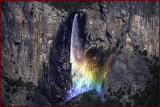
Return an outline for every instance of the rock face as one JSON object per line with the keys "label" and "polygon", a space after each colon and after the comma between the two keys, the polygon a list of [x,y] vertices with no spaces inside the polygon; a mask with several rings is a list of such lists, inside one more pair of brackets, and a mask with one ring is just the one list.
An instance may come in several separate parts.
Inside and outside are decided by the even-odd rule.
{"label": "rock face", "polygon": [[[87,34],[86,40],[90,39],[90,41],[98,42],[98,41],[97,37],[105,41],[106,41],[97,46],[103,46],[105,50],[109,48],[109,46],[114,46],[119,37],[122,41],[124,46],[128,49],[132,51],[135,49],[136,45],[138,45],[139,50],[144,51],[142,50],[147,50],[149,56],[150,55],[154,55],[158,56],[159,52],[159,49],[158,32],[159,27],[158,22],[159,24],[158,15],[158,2],[102,2],[100,3],[96,3],[92,5],[90,9],[87,10],[83,10],[83,13],[87,15],[86,21],[86,25],[85,29]],[[109,35],[107,34],[111,35],[113,39],[110,39]],[[144,11],[147,7],[148,11]],[[113,43],[112,45],[110,44]]]}
{"label": "rock face", "polygon": [[[65,95],[69,89],[69,85],[71,84],[70,75],[70,65],[69,61],[71,31],[74,13],[69,16],[67,12],[58,10],[56,8],[52,7],[45,3],[37,2],[2,2],[1,17],[2,15],[1,22],[2,31],[1,40],[1,66],[2,80],[1,84],[2,102],[6,105],[53,105],[62,104],[65,100]],[[109,89],[116,91],[122,88],[133,89],[131,95],[139,89],[145,89],[145,82],[153,78],[149,74],[149,68],[150,62],[154,62],[153,56],[159,57],[159,3],[151,1],[139,2],[141,1],[130,1],[120,2],[104,1],[94,3],[90,8],[81,10],[79,12],[79,25],[81,37],[85,48],[85,54],[91,54],[91,49],[97,49],[99,58],[97,61],[105,67],[106,71],[109,75],[106,81],[103,85],[102,95],[107,94]],[[15,85],[12,86],[10,82],[14,80]],[[28,91],[28,87],[33,86],[32,89]],[[122,101],[126,98],[125,96]],[[46,103],[39,103],[44,102]]]}
{"label": "rock face", "polygon": [[[143,90],[147,81],[153,79],[149,72],[149,66],[152,64],[148,61],[153,61],[153,55],[158,57],[159,53],[159,33],[158,35],[159,29],[159,22],[158,18],[159,18],[158,2],[132,2],[126,1],[128,2],[100,2],[93,4],[90,8],[86,10],[82,10],[82,13],[86,15],[86,23],[85,27],[86,39],[86,51],[89,51],[93,44],[97,46],[97,50],[101,47],[103,51],[100,52],[106,51],[105,55],[106,59],[104,58],[107,67],[106,70],[110,72],[106,82],[103,87],[102,96],[105,94],[109,95],[108,89],[116,92],[120,89],[125,88],[125,91],[130,90],[134,91],[130,94],[133,94],[137,92],[138,89]],[[124,103],[129,100],[127,99],[129,94],[126,98],[126,96],[120,100]]]}
{"label": "rock face", "polygon": [[[2,40],[3,38],[2,44],[2,64],[4,68],[9,70],[4,70],[12,77],[21,76],[24,80],[29,81],[33,81],[36,86],[38,85],[38,79],[40,71],[42,71],[43,67],[43,63],[48,63],[49,61],[50,48],[51,48],[54,40],[57,33],[60,28],[60,24],[64,21],[65,21],[65,17],[67,17],[67,13],[59,11],[54,8],[48,6],[48,5],[37,2],[3,2],[2,9]],[[17,69],[18,75],[15,72]],[[5,67],[9,65],[11,66],[9,67]],[[13,73],[9,72],[13,70]],[[6,62],[8,59],[8,63]],[[4,61],[5,63],[4,65],[3,63]]]}
{"label": "rock face", "polygon": [[[2,12],[1,10],[2,18],[2,24],[1,47],[1,60],[2,74],[6,73],[9,78],[17,79],[21,78],[25,82],[29,82],[27,81],[33,82],[34,87],[41,87],[44,91],[47,97],[50,94],[52,99],[54,99],[59,91],[60,94],[63,90],[60,91],[61,85],[60,83],[54,83],[55,80],[62,83],[64,83],[57,78],[63,78],[64,75],[60,75],[53,72],[53,69],[56,69],[54,64],[55,60],[52,60],[58,55],[55,51],[53,54],[53,48],[59,48],[64,49],[60,55],[64,55],[62,56],[61,61],[66,60],[66,55],[70,53],[68,52],[62,47],[53,45],[55,44],[59,45],[59,42],[66,42],[66,37],[61,38],[61,34],[65,33],[66,28],[59,27],[65,22],[68,17],[68,13],[64,12],[65,11],[60,11],[44,3],[38,2],[2,2]],[[8,99],[2,97],[2,101],[3,100],[10,105],[34,105],[27,102],[25,97],[23,98],[18,95],[9,95],[14,98]],[[69,69],[69,65],[66,62],[62,64],[64,66],[57,70],[65,69]],[[5,87],[6,81],[2,81],[2,93],[5,92]],[[16,94],[22,93],[22,96],[27,96],[22,92],[18,91]],[[57,89],[52,89],[49,84],[53,85]],[[52,91],[57,93],[51,95],[50,93]],[[56,65],[59,61],[59,58],[56,63]],[[51,72],[52,70],[52,74],[48,74]],[[66,79],[62,81],[67,81]],[[21,97],[23,101],[21,101]],[[49,77],[54,76],[56,77]],[[49,81],[54,80],[51,82]]]}

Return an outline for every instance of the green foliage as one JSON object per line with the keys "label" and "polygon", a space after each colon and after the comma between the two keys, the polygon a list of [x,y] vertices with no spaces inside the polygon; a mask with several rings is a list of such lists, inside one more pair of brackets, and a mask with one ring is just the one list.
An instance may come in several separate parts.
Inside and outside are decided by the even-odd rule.
{"label": "green foliage", "polygon": [[159,61],[159,59],[155,54],[153,57],[153,59],[155,59],[157,63]]}
{"label": "green foliage", "polygon": [[33,18],[34,12],[33,14],[33,10],[30,11],[30,16],[32,16]]}
{"label": "green foliage", "polygon": [[121,54],[122,52],[123,51],[119,50],[118,54]]}
{"label": "green foliage", "polygon": [[111,88],[108,88],[108,92],[112,91],[111,90]]}
{"label": "green foliage", "polygon": [[114,91],[113,94],[115,97],[117,95],[116,91]]}
{"label": "green foliage", "polygon": [[11,87],[7,85],[3,86],[5,87],[5,92],[9,93],[11,91]]}
{"label": "green foliage", "polygon": [[131,100],[132,98],[130,95],[128,99]]}
{"label": "green foliage", "polygon": [[8,99],[11,97],[7,94],[5,94],[5,97]]}
{"label": "green foliage", "polygon": [[105,92],[104,97],[105,99],[107,96]]}
{"label": "green foliage", "polygon": [[153,78],[158,80],[159,78],[159,65],[153,64],[155,65],[153,65],[149,67],[150,71],[150,72],[153,76]]}
{"label": "green foliage", "polygon": [[102,89],[104,87],[106,79],[104,78],[102,81]]}
{"label": "green foliage", "polygon": [[18,71],[16,69],[15,73],[18,74]]}
{"label": "green foliage", "polygon": [[26,81],[25,86],[28,91],[31,91],[33,87],[33,82],[27,82]]}
{"label": "green foliage", "polygon": [[126,106],[131,106],[131,103],[130,102],[126,102]]}
{"label": "green foliage", "polygon": [[90,8],[88,7],[92,6],[90,5],[94,3],[94,1],[44,1],[47,3],[52,6],[53,6],[58,9],[62,10],[63,9],[68,12],[70,13],[75,12],[80,9]]}
{"label": "green foliage", "polygon": [[12,90],[12,94],[15,94],[18,90],[18,88],[13,88]]}
{"label": "green foliage", "polygon": [[123,88],[119,88],[117,92],[117,94],[120,94],[122,89]]}
{"label": "green foliage", "polygon": [[[147,50],[143,50],[143,52],[140,51],[142,50],[138,50],[138,52],[142,55],[147,56],[148,54]],[[149,59],[146,59],[146,61],[149,61]]]}
{"label": "green foliage", "polygon": [[159,104],[159,86],[158,88],[159,85],[155,83],[151,83],[149,84],[148,84],[145,90],[139,93],[139,95],[135,94],[133,97],[133,98],[135,102],[135,106],[141,106],[139,105],[143,106],[141,105],[146,106],[158,106]]}
{"label": "green foliage", "polygon": [[11,57],[14,57],[13,53],[12,52]]}
{"label": "green foliage", "polygon": [[147,50],[144,50],[143,53],[144,56],[147,56],[148,55]]}
{"label": "green foliage", "polygon": [[[80,102],[79,106],[122,106],[123,105],[120,101],[120,99],[111,99],[110,97],[105,94],[104,93],[104,98],[108,99],[107,100],[102,102],[100,97],[95,89],[84,93],[83,92],[83,97],[81,101]],[[112,93],[110,93],[110,96],[112,96]]]}
{"label": "green foliage", "polygon": [[118,94],[117,97],[119,100],[122,98],[122,94]]}
{"label": "green foliage", "polygon": [[139,53],[142,54],[141,50],[138,50]]}
{"label": "green foliage", "polygon": [[1,38],[1,42],[2,44],[5,40],[5,37],[2,36]]}
{"label": "green foliage", "polygon": [[[13,80],[12,78],[8,78],[8,76],[4,75],[2,75],[2,78],[6,81],[8,85],[6,86],[11,87],[26,87],[27,91],[31,91],[34,85],[33,86],[33,82],[23,82],[21,77],[18,78],[20,79],[17,79]],[[9,91],[9,89],[6,90]]]}
{"label": "green foliage", "polygon": [[118,39],[116,43],[116,48],[118,48],[120,43],[121,43],[120,39]]}
{"label": "green foliage", "polygon": [[104,106],[123,106],[123,105],[119,100],[115,99],[108,99],[110,100],[107,100],[101,104]]}
{"label": "green foliage", "polygon": [[131,89],[128,89],[127,93],[130,94],[131,93]]}
{"label": "green foliage", "polygon": [[136,52],[139,48],[139,46],[137,45],[135,45],[135,50]]}
{"label": "green foliage", "polygon": [[112,96],[112,92],[110,92],[110,96]]}
{"label": "green foliage", "polygon": [[29,93],[26,95],[26,97],[27,101],[32,100],[30,101],[34,102],[36,97],[33,95]]}
{"label": "green foliage", "polygon": [[3,65],[1,65],[1,71],[3,69]]}
{"label": "green foliage", "polygon": [[25,83],[21,80],[17,79],[13,80],[14,85],[17,87],[23,87]]}
{"label": "green foliage", "polygon": [[123,90],[121,94],[124,95],[125,95],[125,92]]}
{"label": "green foliage", "polygon": [[138,89],[138,92],[141,92],[141,89]]}
{"label": "green foliage", "polygon": [[11,62],[14,64],[16,64],[16,62],[14,61]]}
{"label": "green foliage", "polygon": [[96,90],[95,89],[84,93],[83,96],[82,100],[81,100],[79,105],[82,106],[96,106],[101,105],[102,101],[101,103],[101,99]]}
{"label": "green foliage", "polygon": [[113,50],[113,54],[116,50],[116,47],[113,47],[112,52]]}
{"label": "green foliage", "polygon": [[2,75],[2,78],[6,81],[9,86],[14,87],[14,83],[13,79],[8,78],[6,75]]}
{"label": "green foliage", "polygon": [[137,93],[133,96],[131,97],[133,98],[135,102],[135,106],[158,106],[159,104],[159,67],[158,65],[154,65],[150,67],[150,72],[153,76],[154,79],[153,80],[146,83],[147,86],[146,87],[144,91],[138,90],[139,94]]}
{"label": "green foliage", "polygon": [[120,48],[121,50],[123,48],[123,44]]}
{"label": "green foliage", "polygon": [[[120,101],[120,100],[125,93],[121,88],[116,92],[118,93],[114,92],[109,94],[111,95],[109,96],[108,97],[105,93],[104,96],[104,97],[106,100],[102,102],[100,97],[96,91],[97,90],[92,90],[87,92],[83,94],[83,96],[82,100],[81,100],[79,105],[82,106],[123,106],[123,105]],[[134,102],[134,106],[158,106],[159,102],[159,88],[158,81],[156,82],[148,82],[147,85],[146,89],[144,91],[138,90],[138,93],[134,94],[134,95],[129,97],[129,100],[133,99],[135,103]],[[126,101],[125,106],[131,106],[131,102],[127,102]],[[110,96],[111,96],[114,95],[116,99],[111,99],[111,98]],[[128,89],[127,93],[131,93],[131,89]],[[109,92],[111,91],[109,88]]]}
{"label": "green foliage", "polygon": [[150,62],[149,58],[147,57],[145,57],[146,62]]}

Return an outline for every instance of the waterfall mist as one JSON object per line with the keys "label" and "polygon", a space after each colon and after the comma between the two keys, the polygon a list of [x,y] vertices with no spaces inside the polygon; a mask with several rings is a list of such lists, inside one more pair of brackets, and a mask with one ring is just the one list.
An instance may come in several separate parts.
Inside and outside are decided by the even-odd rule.
{"label": "waterfall mist", "polygon": [[79,31],[80,29],[78,25],[79,25],[78,20],[78,15],[77,13],[74,17],[73,23],[72,26],[71,42],[70,49],[70,55],[71,71],[71,75],[72,83],[70,89],[67,94],[67,98],[65,99],[69,100],[73,97],[74,97],[81,93],[94,89],[96,89],[98,93],[100,93],[102,84],[102,78],[103,80],[105,76],[104,76],[103,72],[99,72],[102,71],[101,67],[97,66],[99,65],[94,63],[98,61],[93,61],[93,59],[89,56],[93,56],[94,55],[96,51],[92,50],[91,49],[92,53],[88,55],[89,54],[85,55],[84,45],[82,36],[81,36]]}

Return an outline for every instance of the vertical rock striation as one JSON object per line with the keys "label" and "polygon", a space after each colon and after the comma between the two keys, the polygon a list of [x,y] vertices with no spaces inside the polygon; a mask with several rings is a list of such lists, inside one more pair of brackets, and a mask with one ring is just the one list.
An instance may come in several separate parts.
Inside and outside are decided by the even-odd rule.
{"label": "vertical rock striation", "polygon": [[[1,41],[1,69],[2,79],[1,83],[2,103],[7,103],[4,105],[60,105],[66,100],[65,96],[71,85],[71,74],[70,53],[71,35],[73,19],[75,14],[68,15],[68,13],[62,10],[61,11],[42,2],[31,2],[27,1],[23,2],[11,2],[2,2],[1,15],[1,26],[2,30]],[[145,88],[146,81],[153,79],[149,72],[149,64],[156,62],[153,57],[159,57],[159,2],[153,1],[101,1],[94,3],[89,9],[83,9],[78,12],[78,22],[79,34],[84,50],[84,54],[88,59],[87,61],[93,63],[101,68],[97,74],[106,76],[106,78],[102,80],[102,95],[108,93],[108,89],[112,89],[112,92],[117,91],[122,88],[133,89],[131,95],[138,91],[137,90]],[[121,102],[128,101],[128,96],[126,94],[121,100]],[[34,90],[29,90],[33,84]]]}
{"label": "vertical rock striation", "polygon": [[[143,2],[139,1],[127,1],[123,2],[117,1],[102,1],[93,4],[89,9],[85,9],[81,10],[82,14],[86,15],[86,20],[85,31],[86,35],[85,40],[86,40],[85,47],[86,53],[90,51],[95,44],[97,49],[101,48],[100,56],[103,52],[104,54],[103,60],[106,65],[106,71],[110,72],[108,78],[103,87],[103,94],[110,94],[107,89],[117,92],[120,88],[125,88],[125,90],[131,89],[133,90],[132,94],[136,93],[138,89],[144,90],[146,82],[152,79],[152,77],[149,72],[149,66],[151,65],[150,61],[155,62],[153,58],[155,56],[159,57],[159,6],[158,2],[146,1]],[[120,100],[126,102],[129,96],[125,97]]]}
{"label": "vertical rock striation", "polygon": [[[51,91],[55,92],[58,90],[53,89],[48,92],[50,88],[50,84],[56,86],[54,87],[59,88],[62,82],[54,84],[53,81],[60,82],[59,78],[63,78],[64,75],[58,75],[50,73],[56,65],[51,65],[54,64],[51,60],[58,55],[52,52],[52,49],[55,48],[54,43],[63,42],[66,37],[60,38],[59,41],[54,41],[58,38],[57,36],[61,28],[61,24],[65,22],[68,16],[67,12],[57,10],[56,8],[52,7],[47,4],[39,2],[2,2],[2,8],[1,13],[2,17],[2,21],[1,50],[1,61],[2,75],[7,75],[8,78],[12,78],[13,80],[21,78],[25,82],[32,82],[35,87],[43,86],[42,90],[43,89],[47,89],[45,91],[46,93]],[[22,92],[24,97],[19,96],[20,91],[17,92],[18,95],[11,95],[11,102],[7,99],[5,99],[5,87],[6,81],[2,80],[2,100],[3,100],[10,105],[30,105],[25,98],[26,94]],[[49,82],[52,80],[47,76],[43,76],[45,75],[53,76],[52,75],[58,78],[52,78],[53,82]],[[62,60],[66,52],[61,54]],[[67,69],[68,65],[64,64],[64,69]],[[44,81],[48,86],[42,85]],[[52,96],[56,96],[52,92]],[[63,34],[67,32],[62,32]],[[65,29],[67,28],[62,27]],[[67,30],[62,30],[63,31]],[[67,80],[62,80],[65,81]]]}

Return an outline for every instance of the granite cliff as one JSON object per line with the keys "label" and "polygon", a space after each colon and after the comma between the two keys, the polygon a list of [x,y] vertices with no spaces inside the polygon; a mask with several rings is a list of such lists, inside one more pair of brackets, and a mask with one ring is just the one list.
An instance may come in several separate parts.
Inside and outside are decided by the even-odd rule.
{"label": "granite cliff", "polygon": [[[38,2],[1,2],[1,44],[1,99],[3,105],[59,105],[63,105],[66,101],[65,96],[69,89],[72,83],[71,78],[70,50],[72,24],[75,13],[68,14],[64,9],[60,10],[46,3]],[[118,92],[118,90],[123,90],[124,94],[120,100],[124,105],[128,100],[134,105],[134,101],[128,98],[141,90],[145,90],[147,80],[152,82],[153,78],[149,71],[149,67],[154,64],[158,64],[159,58],[159,2],[144,1],[146,2],[135,1],[117,2],[105,1],[107,2],[96,2],[86,9],[80,9],[77,11],[78,15],[78,24],[80,37],[83,44],[86,56],[90,56],[90,59],[97,64],[103,66],[108,76],[103,80],[101,96],[106,100],[111,93]],[[77,100],[71,98],[71,102],[67,103],[69,105],[76,105]],[[115,96],[111,94],[111,98],[115,98]],[[81,94],[78,98],[78,101],[81,97]],[[130,94],[127,90],[131,90]]]}

